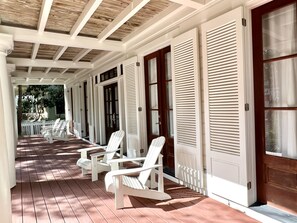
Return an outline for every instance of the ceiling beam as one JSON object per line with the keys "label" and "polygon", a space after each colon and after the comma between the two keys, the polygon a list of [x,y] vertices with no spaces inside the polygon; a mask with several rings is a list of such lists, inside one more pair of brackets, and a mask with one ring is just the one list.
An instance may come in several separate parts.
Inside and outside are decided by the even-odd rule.
{"label": "ceiling beam", "polygon": [[29,75],[32,71],[32,67],[28,67],[28,73]]}
{"label": "ceiling beam", "polygon": [[45,70],[45,74],[49,73],[51,69],[51,67],[50,67]]}
{"label": "ceiling beam", "polygon": [[126,49],[121,42],[117,41],[106,40],[103,42],[99,42],[98,39],[89,37],[77,36],[74,40],[70,35],[57,33],[47,32],[40,34],[39,35],[37,30],[33,30],[21,28],[12,27],[0,25],[0,32],[3,33],[10,34],[14,36],[14,41],[18,41],[31,43],[35,43],[51,45],[56,45],[70,47],[74,47],[92,49],[111,51],[123,51]]}
{"label": "ceiling beam", "polygon": [[73,62],[77,62],[90,52],[92,49],[85,49],[81,50],[73,59]]}
{"label": "ceiling beam", "polygon": [[[43,33],[49,16],[53,1],[54,0],[43,0],[42,6],[40,11],[38,25],[37,24],[38,33],[41,34]],[[39,43],[35,43],[33,46],[32,54],[31,55],[31,59],[36,59],[36,58],[40,45]],[[30,73],[32,69],[32,67],[29,67],[28,72]]]}
{"label": "ceiling beam", "polygon": [[171,0],[169,1],[173,2],[189,7],[195,9],[201,9],[205,4],[205,0]]}
{"label": "ceiling beam", "polygon": [[38,26],[36,27],[38,27],[38,31],[40,34],[43,33],[48,19],[48,15],[49,16],[53,1],[54,0],[43,0],[42,7],[40,11]]}
{"label": "ceiling beam", "polygon": [[7,57],[7,62],[15,64],[17,66],[30,66],[35,67],[60,68],[65,68],[84,69],[91,69],[93,68],[93,64],[89,62],[77,62],[61,60],[57,61],[48,60],[40,59],[34,59],[36,60],[17,58]]}
{"label": "ceiling beam", "polygon": [[99,6],[101,4],[102,0],[90,0],[86,6],[85,7],[83,11],[76,22],[72,28],[70,32],[70,36],[73,38],[77,36],[84,26],[88,21],[93,14]]}
{"label": "ceiling beam", "polygon": [[142,35],[147,36],[146,33],[163,22],[170,20],[171,22],[171,18],[181,11],[185,8],[178,4],[174,4],[172,5],[160,13],[144,24],[129,35],[124,38],[123,41],[125,44],[129,44],[132,41],[138,38]]}
{"label": "ceiling beam", "polygon": [[[18,85],[28,85],[32,84],[37,85],[51,85],[53,84],[52,79],[43,79],[41,83],[40,80],[41,79],[30,79],[28,78],[24,79],[12,78],[12,83]],[[59,78],[55,81],[55,85],[64,85],[66,80],[64,79],[59,79]]]}
{"label": "ceiling beam", "polygon": [[[31,74],[26,73],[28,72],[20,71],[15,71],[12,73],[12,77],[16,77],[31,78],[56,78],[67,77],[67,73],[63,76],[58,72],[50,72],[46,74],[45,72],[39,71],[32,71]],[[71,76],[69,72],[69,76],[70,78],[73,74],[73,72]]]}
{"label": "ceiling beam", "polygon": [[134,15],[151,0],[135,0],[127,6],[108,26],[98,35],[98,38],[100,42],[104,41],[107,38],[121,26],[127,21]]}
{"label": "ceiling beam", "polygon": [[69,68],[65,68],[60,74],[61,75],[65,73]]}
{"label": "ceiling beam", "polygon": [[35,43],[37,44],[34,44],[32,52],[31,59],[35,59],[37,55],[39,48],[40,44],[39,43]]}
{"label": "ceiling beam", "polygon": [[63,46],[65,47],[60,47],[57,51],[53,57],[53,60],[56,61],[60,59],[60,58],[67,49],[67,47]]}

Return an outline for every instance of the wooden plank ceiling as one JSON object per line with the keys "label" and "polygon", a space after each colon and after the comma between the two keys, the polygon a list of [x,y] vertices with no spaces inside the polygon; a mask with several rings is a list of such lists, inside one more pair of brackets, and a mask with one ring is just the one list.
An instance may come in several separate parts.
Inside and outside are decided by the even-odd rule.
{"label": "wooden plank ceiling", "polygon": [[206,5],[207,1],[199,0],[80,0],[29,0],[9,0],[0,2],[0,32],[14,35],[14,48],[7,58],[8,63],[16,64],[16,70],[12,73],[13,81],[17,84],[65,84],[72,80],[88,73],[99,66],[98,62],[109,56],[113,51],[120,53],[125,50],[125,44],[133,37],[144,32],[164,17],[163,22],[166,28],[166,19],[176,14],[183,9],[194,11]]}

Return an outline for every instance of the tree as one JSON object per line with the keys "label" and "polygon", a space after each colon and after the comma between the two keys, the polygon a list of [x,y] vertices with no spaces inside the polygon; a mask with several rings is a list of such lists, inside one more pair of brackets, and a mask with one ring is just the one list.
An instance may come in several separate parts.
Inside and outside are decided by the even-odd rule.
{"label": "tree", "polygon": [[30,104],[34,106],[35,109],[36,107],[36,112],[38,115],[37,119],[39,119],[42,113],[44,113],[44,109],[48,107],[53,107],[55,106],[64,108],[64,89],[62,85],[29,85],[26,90],[23,94],[22,99],[23,97],[23,109],[25,104],[26,105]]}

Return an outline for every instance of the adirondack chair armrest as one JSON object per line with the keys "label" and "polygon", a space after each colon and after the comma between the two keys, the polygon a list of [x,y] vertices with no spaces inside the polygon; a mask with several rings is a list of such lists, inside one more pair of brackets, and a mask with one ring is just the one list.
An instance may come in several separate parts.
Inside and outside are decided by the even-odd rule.
{"label": "adirondack chair armrest", "polygon": [[107,161],[108,164],[119,163],[127,162],[131,161],[129,162],[136,161],[140,161],[145,160],[145,157],[138,157],[136,158],[129,158],[115,159]]}
{"label": "adirondack chair armrest", "polygon": [[109,153],[113,153],[118,151],[121,149],[116,149],[118,150],[108,151],[100,152],[91,154],[90,156],[92,157],[90,158],[102,156]]}
{"label": "adirondack chair armrest", "polygon": [[114,170],[110,172],[111,175],[115,177],[117,177],[123,175],[130,175],[151,169],[154,169],[162,166],[157,164],[149,167],[144,167],[146,168],[140,167],[138,168],[128,169]]}
{"label": "adirondack chair armrest", "polygon": [[88,148],[84,148],[76,150],[79,152],[83,152],[86,151],[86,152],[98,149],[106,149],[107,146],[95,146],[97,147]]}
{"label": "adirondack chair armrest", "polygon": [[81,153],[81,158],[87,158],[87,152],[100,149],[106,149],[106,146],[96,146],[98,147],[86,148],[78,149],[77,151]]}

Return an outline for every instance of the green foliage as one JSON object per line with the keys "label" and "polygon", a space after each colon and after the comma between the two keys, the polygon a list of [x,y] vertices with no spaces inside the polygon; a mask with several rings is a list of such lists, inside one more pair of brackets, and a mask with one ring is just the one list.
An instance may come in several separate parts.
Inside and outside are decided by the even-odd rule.
{"label": "green foliage", "polygon": [[30,104],[32,106],[29,108],[34,108],[38,107],[36,112],[40,114],[44,112],[44,108],[49,107],[59,106],[59,107],[63,106],[64,108],[64,89],[62,85],[29,85],[24,93],[23,92],[22,98],[23,110],[28,112],[28,108]]}

